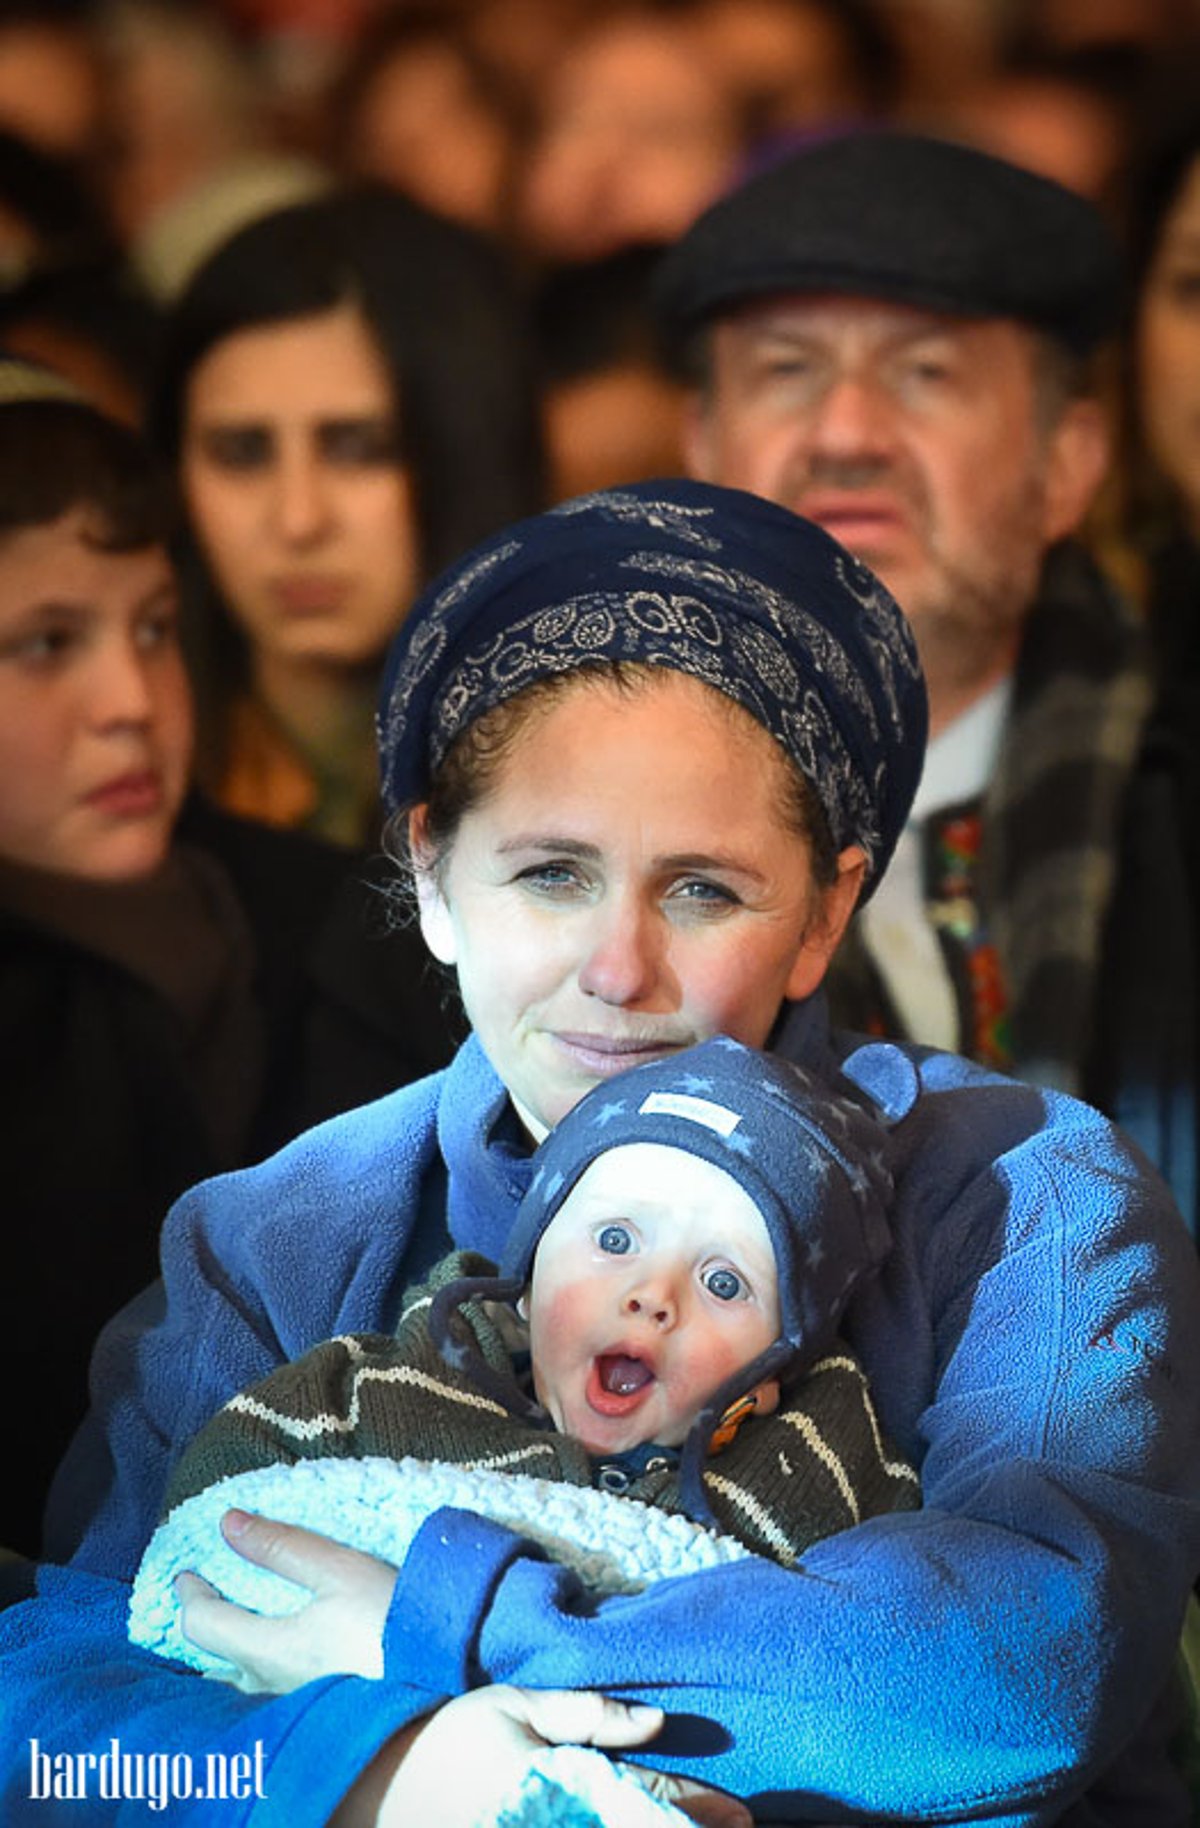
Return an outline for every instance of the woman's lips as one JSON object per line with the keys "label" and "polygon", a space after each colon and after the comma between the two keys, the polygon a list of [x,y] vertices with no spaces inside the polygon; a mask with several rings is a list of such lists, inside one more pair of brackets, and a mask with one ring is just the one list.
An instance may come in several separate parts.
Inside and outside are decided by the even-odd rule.
{"label": "woman's lips", "polygon": [[614,1076],[638,1064],[658,1059],[685,1046],[686,1042],[672,1039],[618,1038],[591,1034],[559,1031],[553,1035],[554,1042],[596,1078]]}
{"label": "woman's lips", "polygon": [[143,770],[125,774],[106,783],[86,796],[86,804],[93,809],[113,817],[134,817],[145,816],[158,812],[163,805],[164,793],[161,776],[155,771]]}
{"label": "woman's lips", "polygon": [[318,617],[339,612],[345,604],[349,590],[348,581],[339,577],[296,577],[275,579],[270,587],[277,608],[289,616],[302,617],[309,616]]}

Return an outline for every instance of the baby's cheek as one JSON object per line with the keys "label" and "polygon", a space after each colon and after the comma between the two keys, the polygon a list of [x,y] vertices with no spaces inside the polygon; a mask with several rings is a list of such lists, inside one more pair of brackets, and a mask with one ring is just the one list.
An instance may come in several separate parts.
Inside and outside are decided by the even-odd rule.
{"label": "baby's cheek", "polygon": [[588,1303],[578,1287],[565,1287],[539,1293],[532,1311],[531,1342],[535,1358],[556,1351],[578,1334],[587,1311]]}

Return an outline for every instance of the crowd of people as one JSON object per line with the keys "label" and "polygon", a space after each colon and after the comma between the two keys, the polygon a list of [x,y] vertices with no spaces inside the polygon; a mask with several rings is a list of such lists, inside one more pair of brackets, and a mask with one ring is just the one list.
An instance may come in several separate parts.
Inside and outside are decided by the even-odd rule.
{"label": "crowd of people", "polygon": [[[442,5],[83,0],[0,9],[0,1008],[11,1213],[1,1358],[17,1391],[21,1475],[0,1522],[0,1812],[6,1821],[120,1820],[121,1797],[33,1796],[29,1746],[266,1757],[271,1796],[196,1821],[474,1825],[548,1745],[601,1746],[699,1822],[923,1820],[1166,1828],[1192,1820],[1188,1683],[1177,1650],[1200,1560],[1200,642],[1200,31],[1183,6],[958,8],[867,0],[459,0]],[[457,1460],[549,1454],[558,1476],[720,1523],[757,1553],[639,1593],[589,1594],[515,1527],[442,1508],[397,1561],[326,1532],[231,1511],[227,1539],[315,1596],[276,1620],[181,1575],[177,1628],[236,1680],[209,1685],[127,1641],[130,1582],[163,1514],[188,1490],[193,1438],[236,1441],[256,1416],[255,1463],[381,1454]],[[661,1115],[710,1177],[688,1207],[690,1165],[659,1171],[705,1246],[660,1264],[653,1196],[611,1183],[557,1310],[539,1290],[540,1234],[605,1148],[653,1139]],[[754,1339],[730,1374],[673,1390],[666,1345],[687,1320],[719,1366],[722,1335]],[[780,1535],[853,1410],[854,1460],[798,1548]],[[817,1135],[779,1197],[746,1164],[774,1120]],[[844,1190],[802,1250],[790,1231],[834,1159]],[[495,1412],[445,1452],[443,1397]],[[359,1439],[371,1380],[387,1385],[396,1420]],[[891,1481],[860,1504],[860,1466]]]}

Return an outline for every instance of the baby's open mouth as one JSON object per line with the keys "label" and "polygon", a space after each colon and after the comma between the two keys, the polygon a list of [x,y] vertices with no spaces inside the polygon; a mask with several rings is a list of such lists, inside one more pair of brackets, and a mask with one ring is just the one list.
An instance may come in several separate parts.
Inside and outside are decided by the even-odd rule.
{"label": "baby's open mouth", "polygon": [[624,1396],[632,1394],[651,1380],[653,1373],[641,1359],[623,1354],[602,1355],[597,1362],[599,1378],[604,1388],[611,1393]]}
{"label": "baby's open mouth", "polygon": [[587,1401],[597,1413],[608,1416],[621,1416],[635,1408],[655,1381],[655,1376],[651,1366],[639,1358],[622,1353],[600,1354],[593,1362],[588,1378]]}

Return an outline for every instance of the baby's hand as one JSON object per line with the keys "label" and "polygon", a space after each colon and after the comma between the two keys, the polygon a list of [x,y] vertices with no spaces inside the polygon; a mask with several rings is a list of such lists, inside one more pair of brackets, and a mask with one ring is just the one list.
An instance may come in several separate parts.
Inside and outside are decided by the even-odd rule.
{"label": "baby's hand", "polygon": [[[499,1797],[515,1793],[533,1756],[548,1745],[576,1744],[616,1751],[643,1745],[659,1732],[664,1717],[658,1708],[628,1704],[596,1692],[540,1690],[500,1685],[479,1688],[446,1704],[403,1738],[403,1754],[393,1770],[377,1815],[357,1809],[350,1798],[330,1828],[352,1828],[367,1820],[382,1828],[411,1828],[414,1823],[437,1823],[439,1828],[475,1828]],[[628,1766],[654,1795],[679,1807],[707,1828],[751,1828],[751,1814],[736,1800],[687,1780]]]}

